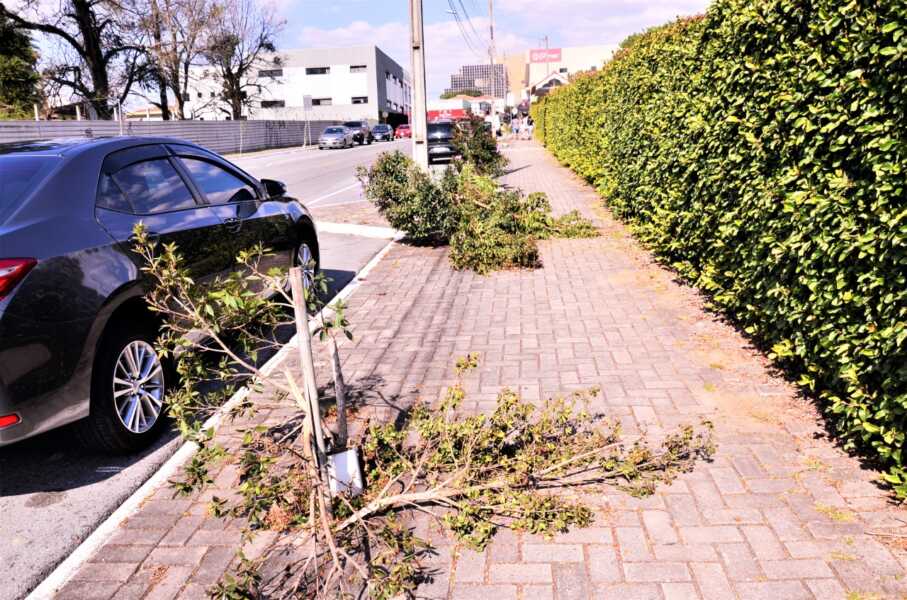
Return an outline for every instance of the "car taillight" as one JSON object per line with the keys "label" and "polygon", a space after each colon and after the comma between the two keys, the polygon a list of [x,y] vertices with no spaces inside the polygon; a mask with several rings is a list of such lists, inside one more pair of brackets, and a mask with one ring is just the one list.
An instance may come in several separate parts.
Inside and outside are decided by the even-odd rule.
{"label": "car taillight", "polygon": [[9,415],[0,415],[0,429],[2,429],[14,425],[18,424],[21,420],[19,416],[15,414],[11,414]]}
{"label": "car taillight", "polygon": [[32,258],[16,258],[14,259],[0,259],[0,300],[2,300],[25,276],[38,262]]}

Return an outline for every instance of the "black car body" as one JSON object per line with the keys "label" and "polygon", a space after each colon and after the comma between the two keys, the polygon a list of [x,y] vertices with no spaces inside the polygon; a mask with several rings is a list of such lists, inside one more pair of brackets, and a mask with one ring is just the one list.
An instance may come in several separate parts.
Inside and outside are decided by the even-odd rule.
{"label": "black car body", "polygon": [[393,141],[394,137],[394,130],[392,126],[388,124],[377,124],[372,129],[373,138],[377,141]]}
{"label": "black car body", "polygon": [[457,154],[453,141],[455,130],[455,124],[448,122],[437,122],[435,123],[429,123],[427,127],[428,153],[428,157],[430,162],[437,158],[451,158]]}
{"label": "black car body", "polygon": [[351,121],[343,123],[343,126],[348,128],[353,131],[354,140],[361,145],[366,143],[370,144],[375,140],[367,121],[361,120],[363,121]]}
{"label": "black car body", "polygon": [[[109,450],[130,451],[148,443],[151,431],[116,432],[116,419],[107,414],[110,396],[120,393],[110,379],[99,381],[99,372],[111,369],[110,357],[125,340],[131,340],[134,353],[145,352],[156,335],[158,321],[143,304],[145,285],[139,257],[131,250],[134,225],[142,221],[148,233],[163,242],[176,242],[192,275],[202,280],[231,272],[237,252],[260,242],[275,252],[268,260],[275,266],[289,267],[307,252],[317,263],[317,238],[312,217],[300,203],[284,195],[285,188],[278,182],[257,180],[223,158],[189,142],[164,138],[123,137],[0,144],[0,446],[79,420],[109,427],[94,438]],[[131,395],[145,401],[139,380],[148,373],[134,366]],[[111,371],[116,382],[117,367],[130,357],[125,345]],[[120,424],[129,429],[123,413]]]}

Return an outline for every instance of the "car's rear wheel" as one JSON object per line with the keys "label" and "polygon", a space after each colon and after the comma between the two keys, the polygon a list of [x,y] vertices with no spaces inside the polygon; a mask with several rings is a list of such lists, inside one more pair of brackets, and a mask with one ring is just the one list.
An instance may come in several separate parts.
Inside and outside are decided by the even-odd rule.
{"label": "car's rear wheel", "polygon": [[311,289],[314,285],[314,281],[318,271],[318,263],[314,252],[309,242],[305,241],[298,246],[295,258],[295,266],[301,267],[303,272],[303,284],[306,289]]}
{"label": "car's rear wheel", "polygon": [[168,390],[168,368],[155,349],[156,329],[150,325],[110,332],[102,343],[96,359],[93,375],[90,415],[79,427],[80,436],[87,445],[110,452],[126,453],[141,450],[155,440],[166,421],[165,396]]}

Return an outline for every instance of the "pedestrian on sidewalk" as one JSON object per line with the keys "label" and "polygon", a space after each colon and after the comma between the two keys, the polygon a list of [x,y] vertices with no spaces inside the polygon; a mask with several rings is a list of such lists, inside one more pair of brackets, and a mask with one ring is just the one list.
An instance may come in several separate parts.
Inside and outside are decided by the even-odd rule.
{"label": "pedestrian on sidewalk", "polygon": [[521,126],[519,117],[514,117],[511,122],[511,129],[512,133],[511,138],[514,139],[519,139],[520,131]]}
{"label": "pedestrian on sidewalk", "polygon": [[525,139],[531,140],[533,136],[534,126],[534,119],[529,115],[526,119],[523,129],[526,135]]}

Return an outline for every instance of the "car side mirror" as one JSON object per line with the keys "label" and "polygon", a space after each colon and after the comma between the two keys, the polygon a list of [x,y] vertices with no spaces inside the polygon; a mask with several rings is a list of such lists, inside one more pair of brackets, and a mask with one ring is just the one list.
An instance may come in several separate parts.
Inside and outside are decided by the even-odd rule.
{"label": "car side mirror", "polygon": [[269,179],[262,179],[261,182],[264,187],[267,194],[270,198],[279,198],[285,196],[287,191],[286,185],[282,182]]}

